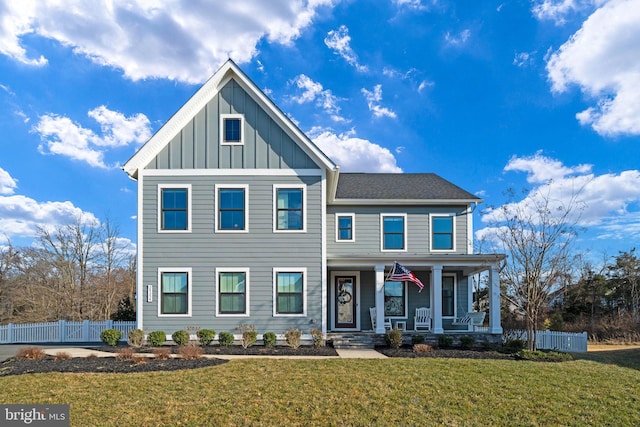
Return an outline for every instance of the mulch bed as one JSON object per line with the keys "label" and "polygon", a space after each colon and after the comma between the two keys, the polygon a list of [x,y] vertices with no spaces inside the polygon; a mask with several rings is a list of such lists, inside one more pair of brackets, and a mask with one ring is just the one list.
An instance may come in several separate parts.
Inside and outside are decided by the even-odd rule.
{"label": "mulch bed", "polygon": [[386,347],[377,347],[376,350],[388,357],[415,358],[453,358],[476,359],[500,359],[515,360],[514,355],[500,353],[494,350],[481,348],[466,349],[456,348],[434,348],[431,352],[418,353],[414,352],[412,346],[404,345],[397,349]]}
{"label": "mulch bed", "polygon": [[[338,356],[337,352],[333,347],[327,346],[317,348],[312,346],[301,346],[297,348],[293,348],[288,346],[281,346],[267,347],[260,345],[251,346],[245,349],[240,345],[225,346],[215,345],[210,345],[203,348],[203,353],[207,355],[246,355],[269,356]],[[119,346],[115,347],[107,346],[99,346],[90,348],[98,351],[111,352],[116,352],[121,348],[127,346]],[[153,348],[147,347],[141,347],[135,350],[139,353],[152,353]],[[164,346],[171,349],[172,354],[178,354],[177,346]]]}

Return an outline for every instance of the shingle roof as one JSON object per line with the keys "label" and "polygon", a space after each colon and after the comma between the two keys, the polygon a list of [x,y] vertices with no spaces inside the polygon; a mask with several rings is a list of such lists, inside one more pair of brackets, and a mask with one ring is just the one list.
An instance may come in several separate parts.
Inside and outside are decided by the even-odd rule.
{"label": "shingle roof", "polygon": [[344,173],[340,172],[335,199],[383,199],[435,200],[481,200],[477,197],[433,173],[410,174],[396,173]]}

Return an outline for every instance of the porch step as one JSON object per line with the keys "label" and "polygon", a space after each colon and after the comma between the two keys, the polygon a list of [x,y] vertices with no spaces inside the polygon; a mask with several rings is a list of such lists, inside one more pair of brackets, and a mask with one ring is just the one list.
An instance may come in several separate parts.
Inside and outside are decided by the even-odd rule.
{"label": "porch step", "polygon": [[328,338],[328,340],[332,345],[335,349],[373,349],[375,346],[375,340],[374,336],[370,335],[346,334],[331,334]]}

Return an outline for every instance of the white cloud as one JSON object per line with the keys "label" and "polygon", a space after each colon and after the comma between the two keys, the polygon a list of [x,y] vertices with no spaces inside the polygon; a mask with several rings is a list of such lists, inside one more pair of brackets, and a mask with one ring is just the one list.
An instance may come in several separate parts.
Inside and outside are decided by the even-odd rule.
{"label": "white cloud", "polygon": [[299,104],[314,102],[326,112],[335,122],[346,122],[348,121],[339,114],[341,109],[336,103],[340,100],[329,90],[323,88],[322,84],[314,81],[304,74],[300,74],[291,81],[303,92],[298,96],[294,96],[290,99]]}
{"label": "white cloud", "polygon": [[435,86],[435,83],[432,81],[424,80],[419,84],[418,88],[418,92],[421,93],[427,88],[431,88],[431,87]]}
{"label": "white cloud", "polygon": [[353,132],[338,134],[338,135],[327,129],[313,128],[308,134],[321,150],[329,156],[334,162],[340,166],[342,171],[349,172],[372,172],[399,173],[403,171],[397,166],[395,157],[389,150],[379,145],[367,140],[355,137]]}
{"label": "white cloud", "polygon": [[142,114],[126,117],[121,113],[110,110],[103,105],[88,112],[89,117],[93,118],[101,127],[101,134],[99,135],[89,129],[84,128],[67,117],[50,114],[41,116],[38,124],[34,126],[34,131],[40,134],[42,142],[38,149],[44,154],[54,154],[66,156],[72,159],[85,162],[94,167],[106,168],[111,167],[105,164],[104,157],[107,149],[112,148],[126,146],[133,143],[138,144],[143,143],[151,137],[150,123],[147,117]]}
{"label": "white cloud", "polygon": [[[409,9],[422,11],[429,10],[429,6],[434,6],[438,4],[438,0],[422,1],[424,0],[393,0],[396,6],[400,8],[405,8]],[[425,5],[425,1],[430,4],[431,5]]]}
{"label": "white cloud", "polygon": [[533,56],[537,52],[533,51],[535,52],[524,52],[516,53],[512,64],[522,68],[533,64],[533,60],[534,60]]}
{"label": "white cloud", "polygon": [[[538,194],[543,194],[555,204],[567,206],[575,196],[575,213],[578,220],[578,225],[590,228],[598,238],[611,238],[615,235],[623,239],[622,229],[626,227],[627,232],[624,238],[632,241],[640,239],[640,225],[633,222],[640,217],[640,170],[626,170],[617,174],[611,173],[600,175],[594,175],[591,165],[565,166],[561,161],[547,157],[538,152],[535,156],[521,158],[513,157],[504,168],[504,172],[526,172],[528,182],[534,185],[522,200],[514,200],[503,206],[509,211],[527,210],[531,209]],[[501,222],[503,213],[501,208],[494,208],[486,212],[481,219],[485,223]],[[480,235],[486,236],[488,232],[484,230]]]}
{"label": "white cloud", "polygon": [[466,29],[457,34],[453,34],[450,32],[445,33],[445,40],[448,46],[460,46],[466,43],[470,37],[471,33],[470,29]]}
{"label": "white cloud", "polygon": [[365,66],[360,64],[357,56],[350,45],[351,39],[348,33],[348,29],[345,25],[341,25],[338,30],[332,30],[328,32],[327,36],[324,40],[324,43],[338,55],[347,61],[351,65],[355,67],[357,71],[364,72],[369,69]]}
{"label": "white cloud", "polygon": [[595,4],[599,4],[603,3],[603,0],[537,0],[533,2],[532,13],[539,20],[548,20],[552,21],[557,25],[562,25],[566,23],[567,16],[582,11]]}
{"label": "white cloud", "polygon": [[17,184],[16,180],[11,177],[9,173],[0,167],[0,195],[9,195],[14,194],[16,187],[17,189]]}
{"label": "white cloud", "polygon": [[378,118],[383,117],[397,118],[396,113],[389,109],[380,105],[380,101],[382,100],[382,86],[379,84],[374,87],[373,91],[370,91],[364,88],[361,89],[361,91],[368,103],[369,110],[373,112],[374,116]]}
{"label": "white cloud", "polygon": [[600,136],[640,135],[640,3],[636,0],[612,0],[594,12],[571,38],[550,56],[547,66],[548,75],[554,92],[566,92],[571,85],[577,85],[587,95],[595,100],[596,104],[575,115],[582,125],[590,125]]}
{"label": "white cloud", "polygon": [[240,2],[194,2],[186,0],[149,1],[145,0],[73,1],[37,2],[33,0],[21,0],[0,3],[0,53],[26,64],[43,65],[48,61],[37,53],[29,53],[24,45],[24,35],[36,36],[54,40],[101,65],[120,68],[129,79],[166,78],[193,83],[202,83],[229,57],[240,63],[249,62],[257,53],[257,44],[264,39],[274,43],[289,44],[312,22],[319,8],[333,6],[333,0],[274,0],[267,2],[260,0],[248,0]]}

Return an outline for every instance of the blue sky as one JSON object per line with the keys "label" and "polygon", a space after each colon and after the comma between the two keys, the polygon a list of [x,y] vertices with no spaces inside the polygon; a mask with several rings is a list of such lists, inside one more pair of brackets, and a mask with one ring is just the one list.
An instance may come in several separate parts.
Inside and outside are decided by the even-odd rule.
{"label": "blue sky", "polygon": [[[474,223],[480,237],[493,215],[485,209],[506,204],[504,190],[546,188],[558,201],[568,198],[571,186],[582,188],[580,225],[586,228],[578,244],[599,258],[640,244],[640,3],[636,0],[580,0],[484,1],[406,0],[206,1],[95,1],[13,1],[0,6],[0,245],[8,236],[14,244],[29,244],[38,227],[56,227],[78,216],[101,221],[108,217],[119,226],[122,237],[135,242],[136,186],[119,167],[230,57],[345,171],[434,172],[484,199]],[[520,193],[515,203],[527,204],[527,192]]]}

